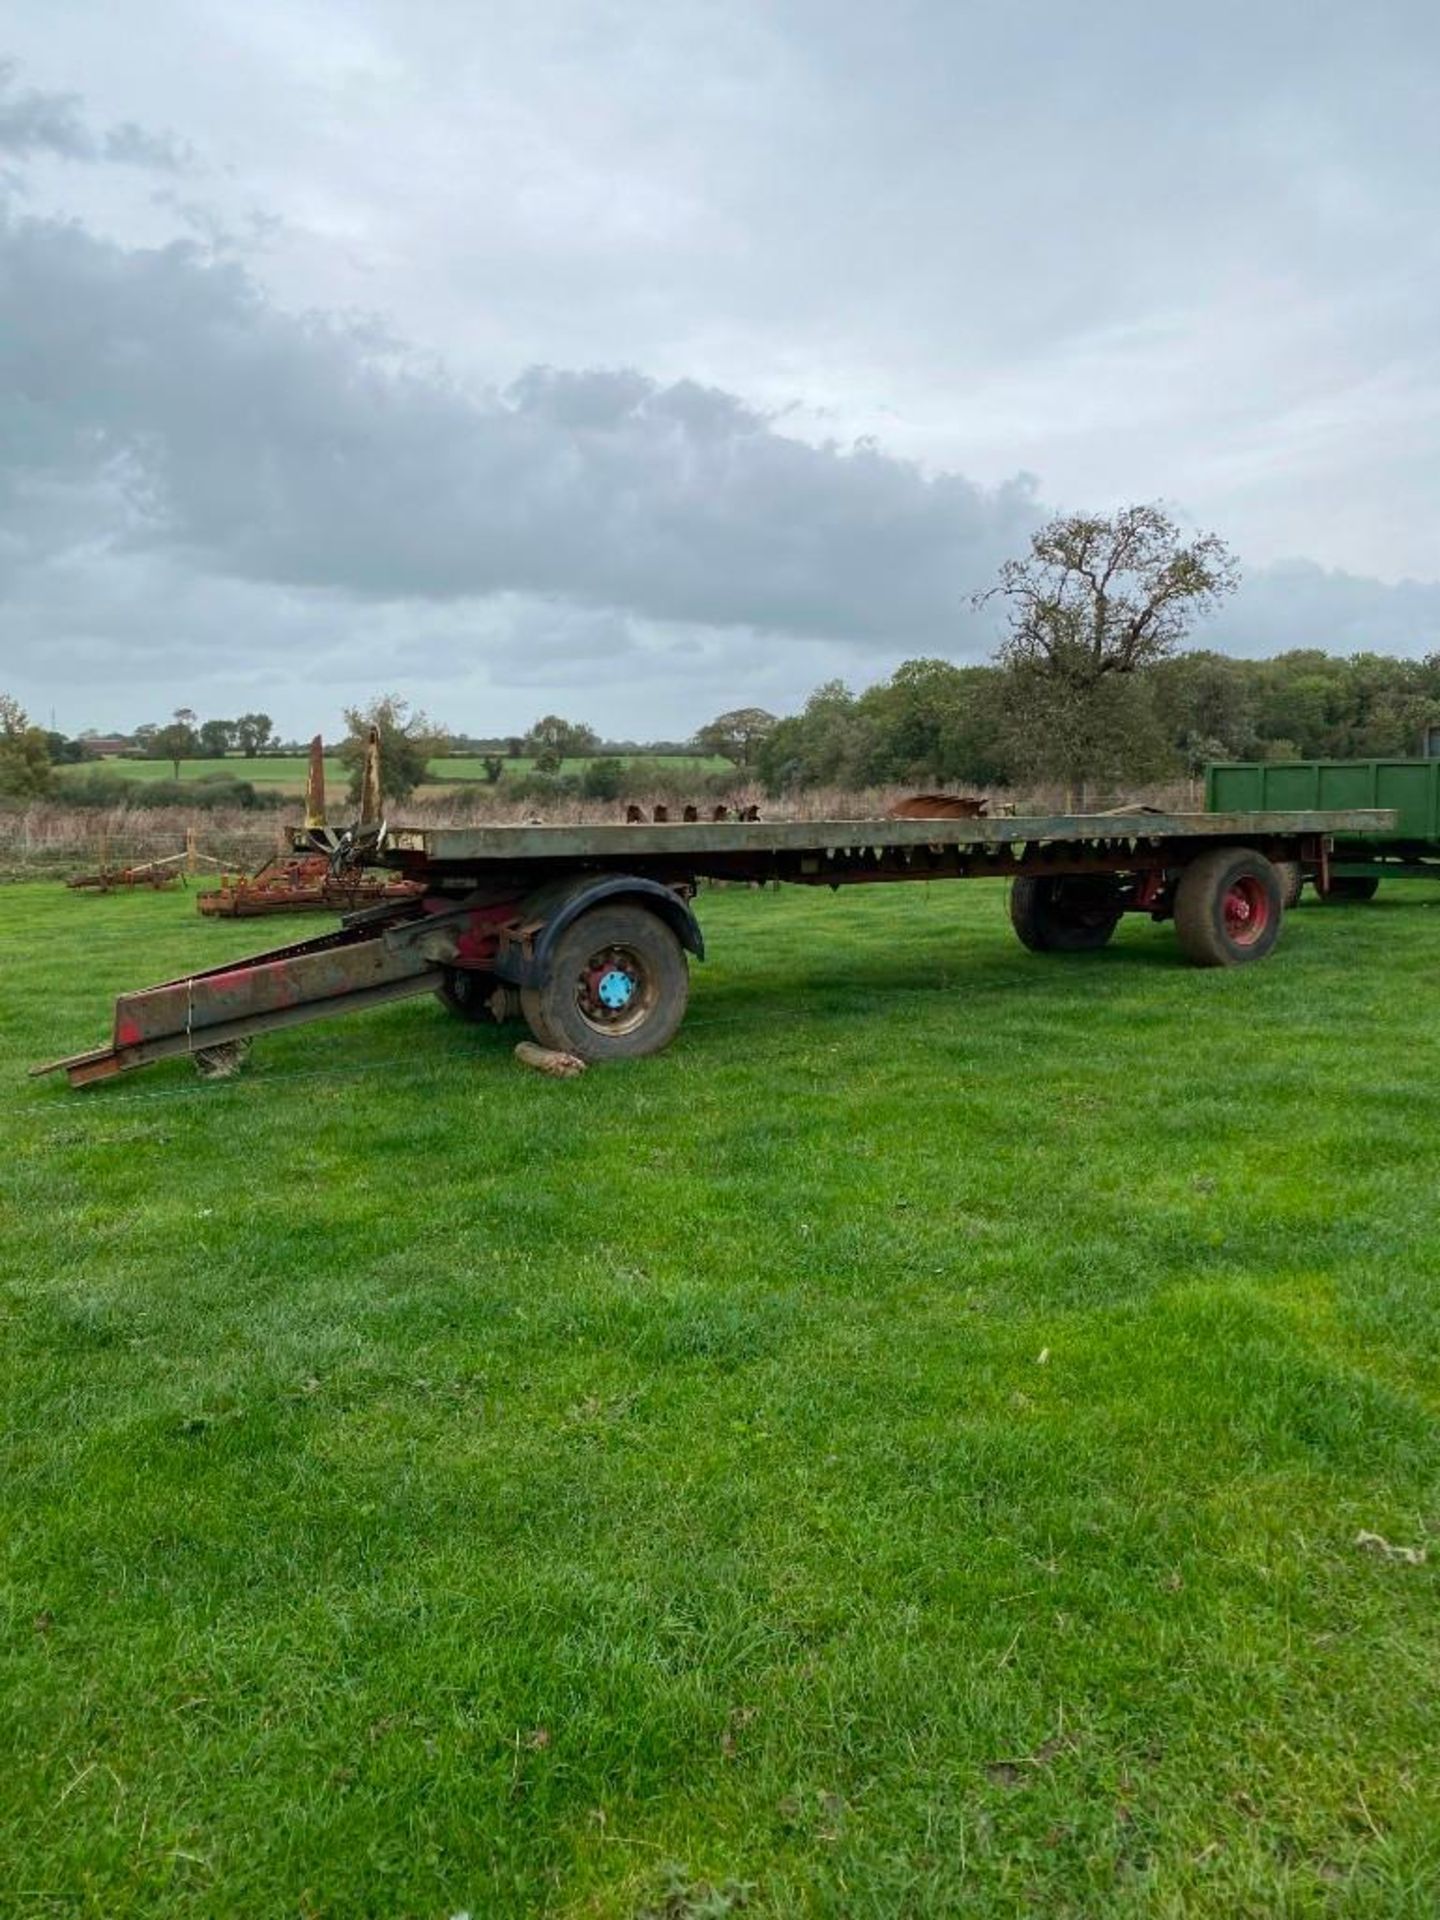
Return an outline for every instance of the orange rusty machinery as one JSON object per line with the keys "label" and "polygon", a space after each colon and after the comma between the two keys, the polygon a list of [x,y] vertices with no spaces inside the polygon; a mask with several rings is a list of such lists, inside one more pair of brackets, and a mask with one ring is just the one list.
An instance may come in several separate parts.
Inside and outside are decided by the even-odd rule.
{"label": "orange rusty machinery", "polygon": [[[323,742],[318,735],[311,741],[303,841],[293,853],[276,855],[253,874],[222,873],[220,887],[197,895],[197,907],[204,916],[233,918],[254,917],[271,913],[312,911],[343,915],[371,905],[409,901],[422,890],[416,883],[365,869],[349,857],[344,835],[334,835],[326,823],[324,755]],[[379,819],[378,746],[372,735],[362,778],[361,823],[368,830]]]}
{"label": "orange rusty machinery", "polygon": [[119,866],[104,864],[94,872],[69,877],[65,883],[68,889],[106,893],[125,889],[146,888],[154,890],[165,890],[180,884],[183,877],[180,864],[187,856],[180,854],[146,862]]}
{"label": "orange rusty machinery", "polygon": [[114,863],[110,857],[108,834],[102,833],[100,840],[100,864],[97,870],[68,878],[66,884],[69,889],[106,893],[126,889],[147,888],[153,890],[166,890],[178,884],[182,887],[204,867],[219,868],[223,863],[198,851],[195,828],[186,828],[184,849],[176,853],[136,862]]}
{"label": "orange rusty machinery", "polygon": [[335,914],[351,912],[363,906],[412,898],[421,890],[413,883],[355,871],[333,872],[329,854],[300,854],[291,856],[276,856],[252,875],[222,873],[220,887],[197,894],[197,909],[206,916],[236,918],[253,917],[271,913],[315,911]]}

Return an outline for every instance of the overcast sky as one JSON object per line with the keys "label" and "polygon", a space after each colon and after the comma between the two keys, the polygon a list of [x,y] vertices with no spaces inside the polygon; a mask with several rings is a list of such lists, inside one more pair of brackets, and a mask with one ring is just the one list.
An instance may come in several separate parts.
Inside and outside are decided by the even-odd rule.
{"label": "overcast sky", "polygon": [[0,686],[67,731],[264,707],[288,736],[335,729],[343,703],[394,688],[458,731],[507,733],[554,709],[621,736],[683,735],[724,706],[788,708],[832,675],[860,685],[916,653],[983,659],[996,634],[966,603],[1046,512],[1156,498],[1237,549],[1247,585],[1199,639],[1254,654],[1302,644],[1419,653],[1440,649],[1440,17],[1431,0],[1216,0],[1201,10],[1147,0],[838,3],[834,0],[181,0],[10,0],[0,29]]}

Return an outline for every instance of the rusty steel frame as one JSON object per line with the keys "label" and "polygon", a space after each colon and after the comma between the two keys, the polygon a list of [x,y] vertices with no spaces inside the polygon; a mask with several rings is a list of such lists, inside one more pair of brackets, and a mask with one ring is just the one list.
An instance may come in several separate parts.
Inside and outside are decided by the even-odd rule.
{"label": "rusty steel frame", "polygon": [[412,946],[392,946],[382,935],[356,927],[119,996],[116,1002],[111,1046],[57,1061],[35,1071],[65,1070],[72,1085],[82,1086],[168,1056],[197,1052],[255,1034],[424,991],[440,984],[440,971]]}
{"label": "rusty steel frame", "polygon": [[198,1053],[258,1034],[437,990],[450,964],[483,968],[511,943],[526,946],[518,896],[477,894],[463,902],[411,900],[364,909],[335,932],[254,955],[117,997],[110,1045],[32,1068],[34,1074],[64,1070],[73,1086],[87,1085],[164,1058]]}

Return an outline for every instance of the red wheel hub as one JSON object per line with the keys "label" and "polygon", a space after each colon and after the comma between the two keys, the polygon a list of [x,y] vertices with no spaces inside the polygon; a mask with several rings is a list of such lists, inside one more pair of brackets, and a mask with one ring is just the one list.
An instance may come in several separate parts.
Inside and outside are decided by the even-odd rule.
{"label": "red wheel hub", "polygon": [[1241,875],[1231,885],[1224,896],[1223,913],[1226,936],[1237,946],[1254,945],[1263,935],[1270,921],[1271,907],[1267,891],[1257,876]]}

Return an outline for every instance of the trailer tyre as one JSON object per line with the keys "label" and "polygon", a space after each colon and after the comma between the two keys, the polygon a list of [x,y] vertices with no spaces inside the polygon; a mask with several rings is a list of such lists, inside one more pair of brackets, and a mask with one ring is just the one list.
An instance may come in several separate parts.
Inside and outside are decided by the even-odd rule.
{"label": "trailer tyre", "polygon": [[436,996],[451,1014],[469,1023],[493,1022],[494,1016],[489,1003],[497,985],[495,975],[472,969],[446,966],[441,984],[436,990]]}
{"label": "trailer tyre", "polygon": [[1283,861],[1274,863],[1281,882],[1283,908],[1287,911],[1296,906],[1301,899],[1305,882],[1304,869],[1299,861]]}
{"label": "trailer tyre", "polygon": [[1244,848],[1222,847],[1204,852],[1183,869],[1176,889],[1174,915],[1177,936],[1184,955],[1193,965],[1207,967],[1233,966],[1264,958],[1275,944],[1283,917],[1282,881],[1274,865],[1260,853]]}
{"label": "trailer tyre", "polygon": [[549,980],[542,987],[522,989],[520,1004],[533,1034],[541,1045],[575,1054],[588,1061],[635,1058],[661,1051],[678,1031],[688,1003],[689,972],[681,942],[663,919],[643,906],[601,905],[577,917],[558,939],[553,953]]}
{"label": "trailer tyre", "polygon": [[1378,877],[1358,875],[1332,875],[1329,888],[1321,897],[1325,902],[1340,904],[1370,901],[1374,897],[1380,884]]}
{"label": "trailer tyre", "polygon": [[1021,942],[1033,952],[1074,952],[1098,950],[1109,942],[1122,914],[1119,883],[1112,875],[1019,876],[1011,884],[1009,906],[1012,925]]}

